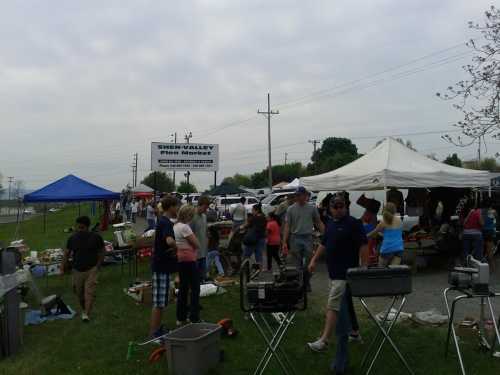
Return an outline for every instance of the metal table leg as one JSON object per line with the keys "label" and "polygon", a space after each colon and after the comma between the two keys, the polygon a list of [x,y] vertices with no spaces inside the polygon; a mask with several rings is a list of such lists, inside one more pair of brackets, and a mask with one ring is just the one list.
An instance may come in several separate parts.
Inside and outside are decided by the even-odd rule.
{"label": "metal table leg", "polygon": [[[366,373],[368,375],[371,371],[386,341],[390,344],[393,349],[400,360],[406,368],[410,374],[414,374],[413,370],[412,370],[403,356],[389,335],[392,329],[395,325],[400,314],[406,302],[406,299],[403,295],[400,305],[397,310],[393,320],[386,329],[388,313],[387,312],[385,316],[385,320],[381,323],[378,322],[375,315],[371,312],[363,298],[360,298],[360,302],[367,312],[370,317],[374,322],[377,326],[380,332],[383,336],[383,338],[374,357],[373,358],[368,369]],[[397,298],[399,297],[394,297],[394,302]]]}
{"label": "metal table leg", "polygon": [[[466,374],[463,360],[454,325],[454,316],[456,309],[456,305],[460,300],[472,298],[480,299],[481,317],[480,328],[484,329],[484,319],[485,321],[484,307],[487,303],[490,315],[494,325],[495,336],[492,343],[486,342],[486,343],[490,348],[491,355],[493,355],[496,344],[500,344],[500,335],[496,318],[491,301],[491,297],[500,296],[500,294],[491,293],[488,295],[479,295],[471,293],[455,288],[445,288],[443,293],[445,304],[449,318],[448,329],[445,351],[445,357],[448,353],[449,349],[450,336],[452,335],[455,346],[462,375]],[[450,309],[448,294],[451,291],[458,291],[465,293],[454,298]],[[481,339],[485,340],[484,331],[482,331]]]}
{"label": "metal table leg", "polygon": [[[295,316],[295,312],[290,312],[286,314],[286,318],[279,325],[277,329],[273,331],[271,326],[266,320],[264,313],[256,313],[250,312],[251,319],[261,335],[264,339],[267,345],[267,348],[257,367],[254,372],[254,375],[259,375],[263,374],[273,356],[275,357],[283,372],[285,375],[294,374],[295,372],[284,352],[280,348],[281,343],[282,343],[286,333],[292,322]],[[259,321],[259,317],[264,323],[264,329]],[[268,333],[264,330],[267,329]]]}
{"label": "metal table leg", "polygon": [[[364,369],[367,361],[374,349],[381,335],[380,331],[378,331],[375,337],[370,344],[370,345],[363,358],[361,365],[361,369]],[[387,309],[383,319],[382,322],[385,324],[389,315],[397,300],[397,297],[394,297],[390,305]]]}
{"label": "metal table leg", "polygon": [[495,332],[496,339],[496,341],[494,337],[492,344],[491,342],[491,355],[495,354],[494,353],[495,346],[498,341],[499,346],[500,344],[500,335],[498,326],[497,322],[491,301],[491,297],[488,297],[487,300],[489,309]]}
{"label": "metal table leg", "polygon": [[[284,325],[283,328],[283,338],[291,323],[292,325],[295,314],[290,312],[285,315],[285,319],[280,323],[280,326]],[[294,369],[287,355],[279,345],[277,349],[282,359],[291,371],[293,373],[295,373]],[[274,332],[270,324],[266,318],[266,315],[261,315],[263,321],[271,337],[274,333]],[[268,355],[267,364],[273,356]],[[278,326],[278,331],[280,328]]]}

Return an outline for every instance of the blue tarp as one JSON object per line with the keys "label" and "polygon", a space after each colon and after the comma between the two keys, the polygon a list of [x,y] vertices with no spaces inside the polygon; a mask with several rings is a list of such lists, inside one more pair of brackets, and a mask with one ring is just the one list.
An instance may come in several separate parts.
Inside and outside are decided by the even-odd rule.
{"label": "blue tarp", "polygon": [[118,200],[121,194],[113,192],[90,183],[74,175],[70,174],[42,188],[24,196],[24,202],[69,202],[88,201],[111,200]]}

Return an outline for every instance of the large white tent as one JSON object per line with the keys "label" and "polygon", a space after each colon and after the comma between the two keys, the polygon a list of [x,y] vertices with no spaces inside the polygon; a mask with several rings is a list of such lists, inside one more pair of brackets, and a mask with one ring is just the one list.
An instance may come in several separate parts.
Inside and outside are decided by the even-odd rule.
{"label": "large white tent", "polygon": [[299,187],[300,186],[300,182],[299,178],[295,178],[295,179],[281,188],[286,189],[295,189]]}
{"label": "large white tent", "polygon": [[490,186],[490,172],[473,170],[455,167],[433,160],[410,149],[392,138],[388,138],[364,156],[338,169],[319,175],[301,178],[299,183],[310,190],[316,191],[351,190],[381,190],[388,187],[406,188],[415,187],[448,187],[461,188]]}

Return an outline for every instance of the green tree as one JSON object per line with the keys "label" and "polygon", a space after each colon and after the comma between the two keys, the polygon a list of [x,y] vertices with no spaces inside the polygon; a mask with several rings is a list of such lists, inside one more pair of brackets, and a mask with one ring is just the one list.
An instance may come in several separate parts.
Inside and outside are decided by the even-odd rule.
{"label": "green tree", "polygon": [[[299,162],[295,162],[281,165],[276,165],[272,167],[273,185],[280,182],[287,181],[289,182],[296,178],[306,175],[306,170],[304,166]],[[260,188],[268,185],[268,168],[263,170],[255,173],[250,176],[251,184],[251,188]]]}
{"label": "green tree", "polygon": [[339,168],[355,160],[360,157],[356,146],[350,139],[344,138],[330,137],[324,140],[320,148],[314,152],[311,159],[312,163],[308,164],[307,169],[307,174],[311,175],[323,173]]}
{"label": "green tree", "polygon": [[192,184],[185,181],[183,181],[178,185],[177,192],[185,194],[197,193],[197,188]]}
{"label": "green tree", "polygon": [[[171,192],[175,191],[175,185],[170,177],[166,173],[162,172],[152,172],[144,178],[141,183],[157,191],[164,192]],[[156,175],[156,181],[155,179],[155,173]],[[155,187],[155,182],[157,183]]]}
{"label": "green tree", "polygon": [[484,158],[479,163],[476,159],[475,161],[464,162],[464,167],[479,170],[483,170],[492,172],[496,172],[500,171],[500,165],[497,164],[496,159],[492,158]]}
{"label": "green tree", "polygon": [[449,165],[458,167],[462,167],[462,161],[455,152],[451,155],[447,156],[447,158],[443,161],[444,163]]}
{"label": "green tree", "polygon": [[238,174],[238,173],[231,177],[227,177],[221,182],[223,183],[227,183],[232,185],[248,187],[251,187],[251,178],[248,176],[240,174]]}

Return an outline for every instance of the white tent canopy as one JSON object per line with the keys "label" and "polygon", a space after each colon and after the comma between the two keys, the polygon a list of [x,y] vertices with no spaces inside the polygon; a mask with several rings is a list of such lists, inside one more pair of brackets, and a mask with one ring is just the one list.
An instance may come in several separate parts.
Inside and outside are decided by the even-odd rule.
{"label": "white tent canopy", "polygon": [[300,183],[309,190],[317,191],[326,190],[379,190],[389,187],[405,188],[416,187],[449,187],[460,188],[490,186],[490,174],[486,171],[480,171],[454,167],[431,159],[412,150],[393,139],[388,138],[371,151],[362,157],[340,168],[320,175],[301,178]]}
{"label": "white tent canopy", "polygon": [[300,186],[300,182],[299,178],[295,178],[295,179],[281,188],[286,189],[294,189]]}
{"label": "white tent canopy", "polygon": [[137,193],[153,193],[154,190],[151,188],[143,184],[140,184],[133,188],[132,187],[132,192]]}

